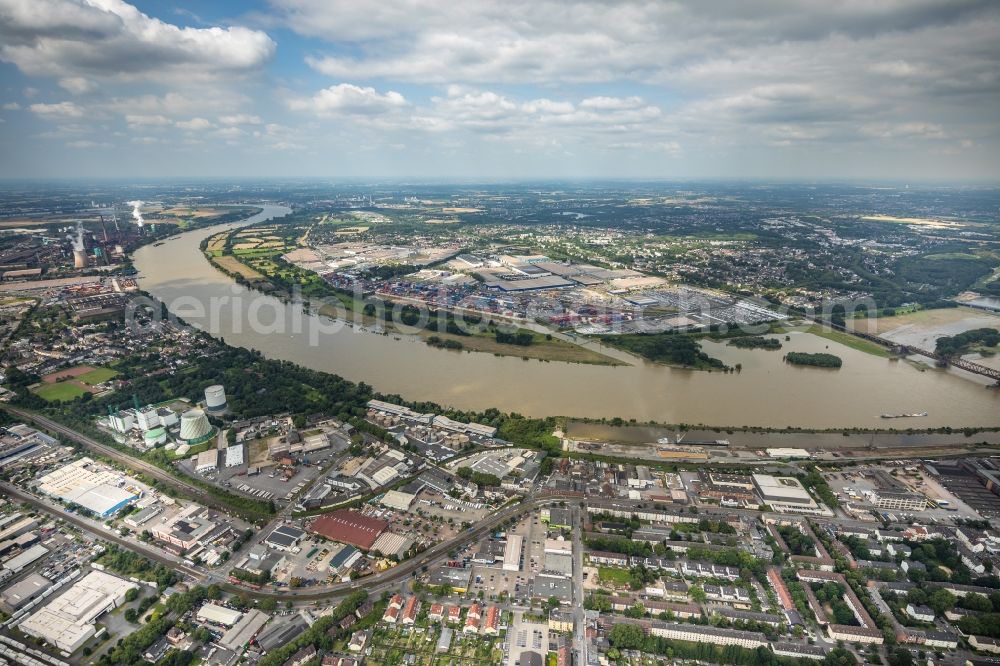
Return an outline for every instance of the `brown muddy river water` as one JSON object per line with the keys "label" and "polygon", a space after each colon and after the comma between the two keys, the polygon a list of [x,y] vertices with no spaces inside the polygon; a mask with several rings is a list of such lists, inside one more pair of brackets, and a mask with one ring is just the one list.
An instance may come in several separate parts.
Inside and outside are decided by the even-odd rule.
{"label": "brown muddy river water", "polygon": [[[634,366],[606,366],[545,362],[433,348],[414,337],[367,332],[312,315],[295,316],[301,308],[235,285],[232,279],[212,267],[199,250],[199,242],[221,229],[214,227],[184,233],[158,246],[141,247],[133,256],[142,288],[165,302],[172,311],[228,343],[258,350],[270,358],[282,359],[372,385],[378,391],[475,410],[493,407],[532,416],[557,415],[634,418],[643,421],[716,425],[826,428],[859,426],[909,428],[1000,425],[1000,390],[985,387],[984,380],[953,370],[920,370],[910,363],[879,358],[807,333],[793,333],[781,351],[741,350],[721,343],[703,342],[704,351],[730,365],[742,364],[741,374],[727,374],[675,369],[632,359]],[[792,366],[781,361],[785,351],[830,352],[842,357],[844,364],[839,370]],[[239,226],[286,214],[289,209],[266,205],[263,212]],[[881,413],[913,413],[927,411],[927,418],[881,420]]]}

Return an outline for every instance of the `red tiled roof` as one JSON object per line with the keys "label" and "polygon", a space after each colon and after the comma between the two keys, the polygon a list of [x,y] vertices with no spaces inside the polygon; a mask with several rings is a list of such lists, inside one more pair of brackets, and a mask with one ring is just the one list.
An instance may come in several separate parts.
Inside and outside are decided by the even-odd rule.
{"label": "red tiled roof", "polygon": [[365,516],[356,511],[343,509],[321,515],[309,525],[309,531],[316,533],[336,541],[349,544],[368,551],[381,533],[387,529],[389,522],[380,519]]}

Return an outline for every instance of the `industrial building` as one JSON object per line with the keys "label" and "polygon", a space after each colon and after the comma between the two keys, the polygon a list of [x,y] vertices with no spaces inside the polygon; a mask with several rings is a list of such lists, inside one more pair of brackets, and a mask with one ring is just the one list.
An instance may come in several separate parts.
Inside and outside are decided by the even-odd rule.
{"label": "industrial building", "polygon": [[878,508],[888,510],[921,511],[927,508],[927,500],[922,494],[910,492],[889,490],[876,490],[871,493],[871,501],[874,506]]}
{"label": "industrial building", "polygon": [[463,568],[442,566],[434,569],[429,573],[428,580],[428,584],[432,586],[448,586],[454,592],[461,594],[465,593],[469,588],[472,572],[471,568]]}
{"label": "industrial building", "polygon": [[392,556],[401,559],[413,543],[413,539],[406,536],[389,532],[383,532],[372,545],[371,551],[376,551],[387,557]]}
{"label": "industrial building", "polygon": [[139,588],[136,584],[101,571],[92,571],[50,603],[30,616],[18,627],[23,633],[40,638],[68,653],[74,652],[95,634],[94,621],[106,612],[118,607],[124,600],[128,590]]}
{"label": "industrial building", "polygon": [[49,551],[45,546],[38,544],[3,562],[3,569],[15,574],[39,559],[47,555]]}
{"label": "industrial building", "polygon": [[281,525],[273,531],[265,539],[264,543],[268,546],[277,550],[286,551],[295,548],[305,533],[303,530],[287,525]]}
{"label": "industrial building", "polygon": [[239,611],[215,604],[211,603],[205,603],[198,611],[196,615],[196,619],[201,622],[208,622],[213,624],[231,627],[237,623],[241,618],[243,614]]}
{"label": "industrial building", "polygon": [[342,549],[331,558],[328,565],[330,570],[336,574],[340,575],[349,570],[362,556],[362,552],[353,546],[345,545]]}
{"label": "industrial building", "polygon": [[213,385],[205,388],[205,400],[206,410],[211,413],[221,413],[227,411],[228,405],[224,387],[221,385]]}
{"label": "industrial building", "polygon": [[508,534],[504,552],[502,569],[509,571],[520,571],[521,553],[523,542],[523,537],[519,535]]}
{"label": "industrial building", "polygon": [[45,494],[56,497],[68,503],[79,505],[102,518],[106,518],[113,515],[142,495],[142,490],[129,479],[112,469],[98,464],[87,456],[57,469],[39,479],[38,489]]}
{"label": "industrial building", "polygon": [[380,502],[384,506],[402,511],[408,510],[415,498],[415,495],[394,490],[390,490],[385,493]]}
{"label": "industrial building", "polygon": [[825,514],[830,512],[822,509],[798,480],[792,477],[779,477],[763,474],[753,474],[752,478],[755,489],[762,502],[770,506],[773,511],[784,513],[798,513]]}
{"label": "industrial building", "polygon": [[255,608],[245,613],[241,619],[227,631],[219,641],[220,646],[230,651],[238,652],[249,643],[271,617]]}
{"label": "industrial building", "polygon": [[225,467],[229,468],[241,466],[244,462],[244,454],[245,448],[243,444],[237,444],[226,449],[225,463]]}
{"label": "industrial building", "polygon": [[195,473],[204,473],[218,470],[218,450],[214,448],[210,448],[197,454],[195,465]]}
{"label": "industrial building", "polygon": [[384,520],[367,516],[352,510],[343,509],[321,515],[308,526],[309,531],[326,537],[332,540],[353,545],[365,551],[370,550],[377,539],[388,527],[389,523]]}
{"label": "industrial building", "polygon": [[42,595],[52,586],[52,582],[39,574],[31,574],[20,581],[10,586],[3,591],[2,596],[3,601],[7,606],[16,611],[28,603],[36,599]]}
{"label": "industrial building", "polygon": [[179,435],[180,439],[193,446],[205,441],[209,439],[212,435],[212,428],[204,411],[200,409],[192,409],[183,413],[180,419],[180,431]]}

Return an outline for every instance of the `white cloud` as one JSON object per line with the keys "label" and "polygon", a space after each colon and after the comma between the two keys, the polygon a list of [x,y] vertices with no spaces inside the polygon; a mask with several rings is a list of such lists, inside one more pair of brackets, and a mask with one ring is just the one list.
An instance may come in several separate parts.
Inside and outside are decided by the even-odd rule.
{"label": "white cloud", "polygon": [[105,142],[99,142],[88,140],[77,140],[68,142],[65,145],[70,148],[77,149],[92,149],[106,147],[110,147],[112,144]]}
{"label": "white cloud", "polygon": [[57,103],[38,103],[32,104],[28,107],[30,111],[44,118],[79,118],[84,116],[84,110],[72,102],[66,101]]}
{"label": "white cloud", "polygon": [[94,84],[85,77],[74,76],[60,79],[58,83],[64,89],[74,94],[83,94],[91,91],[95,88]]}
{"label": "white cloud", "polygon": [[166,116],[159,114],[126,114],[125,119],[127,124],[131,127],[160,126],[165,126],[170,125],[172,121]]}
{"label": "white cloud", "polygon": [[625,98],[600,96],[583,99],[580,103],[580,107],[585,109],[602,110],[615,110],[634,109],[643,105],[643,100],[639,97],[633,96]]}
{"label": "white cloud", "polygon": [[950,138],[948,134],[940,124],[915,121],[896,124],[873,124],[862,127],[862,133],[867,136],[884,139],[905,138],[944,139]]}
{"label": "white cloud", "polygon": [[182,130],[195,131],[205,130],[213,126],[206,118],[196,117],[188,120],[178,121],[174,124]]}
{"label": "white cloud", "polygon": [[219,117],[219,122],[225,125],[260,125],[263,121],[259,116],[247,114],[235,114],[233,115],[225,115]]}
{"label": "white cloud", "polygon": [[3,110],[21,110],[21,105],[16,102],[10,102],[3,104]]}
{"label": "white cloud", "polygon": [[[122,0],[0,0],[0,59],[16,64],[26,74],[57,77],[68,82],[80,77],[90,77],[143,81],[150,77],[205,80],[222,78],[257,70],[273,56],[276,45],[264,32],[241,27],[182,28],[148,16]],[[68,85],[80,87],[78,81]]]}
{"label": "white cloud", "polygon": [[380,93],[371,87],[361,87],[346,83],[342,83],[325,89],[318,92],[310,98],[298,98],[289,101],[289,108],[298,111],[308,111],[322,115],[334,114],[357,115],[378,115],[407,106],[408,102],[400,93],[393,91]]}

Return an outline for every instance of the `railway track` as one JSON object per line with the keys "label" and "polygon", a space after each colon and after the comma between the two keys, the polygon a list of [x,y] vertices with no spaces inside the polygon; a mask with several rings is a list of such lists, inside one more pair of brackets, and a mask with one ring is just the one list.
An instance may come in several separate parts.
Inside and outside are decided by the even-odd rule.
{"label": "railway track", "polygon": [[[37,413],[8,405],[1,405],[2,409],[24,421],[32,423],[45,430],[62,436],[96,453],[120,463],[133,470],[142,473],[182,492],[189,497],[203,502],[210,506],[225,504],[224,500],[193,483],[188,482],[154,465],[134,456],[129,455]],[[236,514],[243,513],[232,508]]]}

